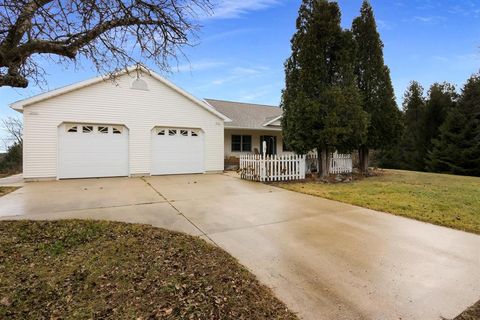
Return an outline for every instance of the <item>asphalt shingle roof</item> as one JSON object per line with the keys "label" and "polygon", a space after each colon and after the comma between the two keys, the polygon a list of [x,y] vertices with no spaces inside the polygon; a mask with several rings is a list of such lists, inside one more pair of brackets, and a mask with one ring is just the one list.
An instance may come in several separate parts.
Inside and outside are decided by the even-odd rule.
{"label": "asphalt shingle roof", "polygon": [[211,99],[204,99],[219,112],[223,114],[232,120],[232,122],[226,122],[224,127],[237,128],[265,129],[264,124],[270,120],[282,115],[282,110],[277,106],[253,104]]}

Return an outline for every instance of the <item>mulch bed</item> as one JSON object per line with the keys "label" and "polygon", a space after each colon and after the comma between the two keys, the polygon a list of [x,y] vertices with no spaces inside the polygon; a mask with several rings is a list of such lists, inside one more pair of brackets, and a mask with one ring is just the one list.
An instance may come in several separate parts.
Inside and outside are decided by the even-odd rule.
{"label": "mulch bed", "polygon": [[248,271],[226,252],[198,238],[149,226],[107,222],[70,220],[66,221],[0,221],[0,319],[218,319],[297,319],[297,317]]}

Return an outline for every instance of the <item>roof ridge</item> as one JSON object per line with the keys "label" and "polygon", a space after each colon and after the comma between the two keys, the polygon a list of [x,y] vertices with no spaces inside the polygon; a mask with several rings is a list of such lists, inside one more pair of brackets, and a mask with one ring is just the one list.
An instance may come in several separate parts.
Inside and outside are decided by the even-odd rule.
{"label": "roof ridge", "polygon": [[269,107],[274,108],[281,109],[279,106],[263,104],[253,103],[243,102],[227,100],[214,99],[208,98],[204,98],[204,100],[211,100],[221,102],[225,102],[241,104],[250,105],[254,105],[258,106]]}

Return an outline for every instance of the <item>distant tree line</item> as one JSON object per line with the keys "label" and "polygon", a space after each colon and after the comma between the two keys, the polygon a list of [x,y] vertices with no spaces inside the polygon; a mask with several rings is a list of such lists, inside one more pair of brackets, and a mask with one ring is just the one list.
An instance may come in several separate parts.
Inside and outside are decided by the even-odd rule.
{"label": "distant tree line", "polygon": [[377,158],[378,166],[382,167],[455,174],[461,175],[480,176],[480,73],[469,78],[459,94],[454,85],[447,83],[436,83],[432,85],[426,95],[421,85],[413,80],[405,93],[402,113],[403,127],[400,141],[395,147],[385,148],[379,152]]}

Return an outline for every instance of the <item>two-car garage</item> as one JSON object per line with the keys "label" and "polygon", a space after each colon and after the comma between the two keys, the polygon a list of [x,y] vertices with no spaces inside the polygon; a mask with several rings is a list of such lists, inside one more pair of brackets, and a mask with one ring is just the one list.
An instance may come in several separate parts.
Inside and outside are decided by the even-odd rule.
{"label": "two-car garage", "polygon": [[[58,179],[75,178],[129,176],[129,131],[127,127],[122,125],[94,124],[69,123],[59,126],[58,161]],[[204,135],[201,129],[156,127],[152,129],[151,142],[151,175],[199,173],[205,172],[204,157]]]}
{"label": "two-car garage", "polygon": [[23,177],[28,181],[59,179],[127,176],[131,177],[157,175],[222,172],[224,165],[224,122],[231,120],[205,101],[198,99],[152,71],[141,67],[135,67],[118,73],[113,81],[108,81],[103,77],[97,77],[64,87],[13,103],[11,107],[23,114],[24,123],[23,138]]}

